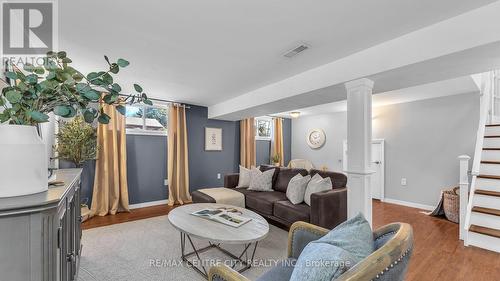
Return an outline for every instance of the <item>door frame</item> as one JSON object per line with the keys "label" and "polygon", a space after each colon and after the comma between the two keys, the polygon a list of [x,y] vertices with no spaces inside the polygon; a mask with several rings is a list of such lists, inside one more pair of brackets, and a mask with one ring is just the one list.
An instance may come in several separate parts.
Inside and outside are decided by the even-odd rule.
{"label": "door frame", "polygon": [[[372,145],[375,144],[381,144],[381,173],[380,178],[381,184],[380,197],[380,201],[384,202],[385,200],[385,140],[383,139],[372,139]],[[343,140],[343,158],[342,160],[343,170],[345,174],[347,170],[347,140]]]}

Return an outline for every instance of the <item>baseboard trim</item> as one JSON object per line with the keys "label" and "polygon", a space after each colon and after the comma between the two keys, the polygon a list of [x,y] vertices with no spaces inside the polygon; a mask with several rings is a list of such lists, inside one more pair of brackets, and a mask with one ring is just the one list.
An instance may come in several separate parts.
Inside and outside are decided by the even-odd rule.
{"label": "baseboard trim", "polygon": [[388,203],[390,203],[405,206],[415,208],[431,211],[432,211],[436,208],[433,206],[422,204],[411,202],[394,199],[388,198],[384,198],[383,202]]}
{"label": "baseboard trim", "polygon": [[133,204],[129,205],[129,209],[136,209],[141,208],[154,206],[167,204],[168,202],[168,200],[159,200],[157,201],[153,201],[141,203]]}

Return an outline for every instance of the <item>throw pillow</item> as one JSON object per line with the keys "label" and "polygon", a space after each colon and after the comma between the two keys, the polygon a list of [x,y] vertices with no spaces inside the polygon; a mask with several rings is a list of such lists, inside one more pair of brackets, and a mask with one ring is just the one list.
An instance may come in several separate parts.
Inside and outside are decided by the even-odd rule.
{"label": "throw pillow", "polygon": [[264,172],[262,172],[257,168],[255,168],[251,170],[251,177],[249,186],[248,190],[259,191],[273,191],[272,188],[272,178],[274,174],[275,169],[271,169]]}
{"label": "throw pillow", "polygon": [[361,214],[339,225],[321,238],[315,241],[310,242],[303,250],[298,259],[290,279],[291,281],[306,280],[328,281],[337,278],[374,251],[374,244],[372,231],[369,224]]}
{"label": "throw pillow", "polygon": [[303,202],[304,201],[304,197],[308,182],[312,179],[310,175],[302,176],[300,173],[291,178],[290,182],[288,184],[286,192],[286,196],[292,204],[299,204]]}
{"label": "throw pillow", "polygon": [[307,205],[311,206],[311,194],[323,191],[331,190],[332,188],[332,183],[330,177],[322,178],[319,174],[315,174],[311,179],[308,184],[305,193],[304,197],[304,201]]}
{"label": "throw pillow", "polygon": [[244,167],[240,165],[239,168],[239,177],[238,186],[237,184],[236,188],[245,188],[249,187],[250,183],[251,174],[251,170]]}

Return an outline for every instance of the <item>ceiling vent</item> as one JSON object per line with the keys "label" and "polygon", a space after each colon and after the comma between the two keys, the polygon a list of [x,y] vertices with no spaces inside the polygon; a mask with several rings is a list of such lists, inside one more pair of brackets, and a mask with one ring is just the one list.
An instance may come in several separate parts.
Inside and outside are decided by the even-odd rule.
{"label": "ceiling vent", "polygon": [[309,46],[305,44],[302,44],[285,53],[284,56],[288,58],[291,58],[306,50],[310,48]]}

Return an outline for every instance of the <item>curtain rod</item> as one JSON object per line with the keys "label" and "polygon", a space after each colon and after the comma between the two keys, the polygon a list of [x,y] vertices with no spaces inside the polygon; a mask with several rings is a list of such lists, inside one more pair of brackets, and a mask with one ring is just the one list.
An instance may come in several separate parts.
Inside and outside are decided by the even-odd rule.
{"label": "curtain rod", "polygon": [[[155,98],[148,98],[149,100],[162,102],[169,103],[179,104],[188,109],[192,108],[188,105],[181,103],[170,100],[161,99]],[[124,97],[128,97],[130,95],[124,94],[119,94],[119,95]]]}

